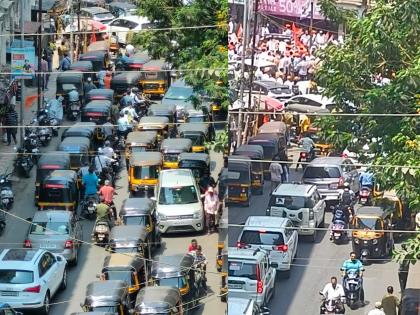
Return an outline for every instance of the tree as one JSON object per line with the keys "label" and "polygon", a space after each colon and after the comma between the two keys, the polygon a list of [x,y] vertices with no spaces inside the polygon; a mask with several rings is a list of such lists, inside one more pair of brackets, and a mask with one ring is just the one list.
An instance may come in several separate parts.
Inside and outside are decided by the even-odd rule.
{"label": "tree", "polygon": [[[204,90],[214,101],[219,102],[226,111],[228,106],[227,89],[227,49],[226,45],[227,33],[228,7],[227,1],[221,0],[192,0],[188,1],[172,0],[148,0],[139,2],[139,12],[141,16],[145,16],[154,23],[155,28],[167,30],[141,32],[135,36],[135,42],[147,50],[153,58],[164,58],[172,64],[174,68],[185,70],[180,75],[196,90]],[[217,27],[195,28],[199,26],[215,26]],[[191,27],[187,29],[178,29],[184,27]]]}
{"label": "tree", "polygon": [[[320,53],[322,64],[318,70],[316,79],[319,85],[326,88],[325,94],[335,98],[338,112],[351,113],[355,110],[348,104],[354,104],[357,114],[363,114],[367,116],[334,116],[319,120],[318,124],[324,128],[323,135],[339,150],[346,148],[359,150],[365,143],[369,143],[370,151],[375,157],[363,161],[370,163],[378,181],[385,190],[395,190],[398,195],[408,202],[411,212],[420,211],[420,118],[416,116],[420,111],[420,105],[418,97],[420,82],[420,1],[413,0],[376,1],[374,7],[361,18],[351,14],[336,13],[330,6],[332,0],[323,0],[326,4],[323,8],[331,8],[323,12],[325,16],[337,14],[332,20],[340,19],[346,24],[348,32],[344,44],[340,46],[332,45]],[[395,259],[400,260],[406,258],[415,259],[419,257],[420,249],[420,238],[415,237],[407,241],[407,247],[410,251],[396,252]],[[388,84],[379,84],[373,79],[380,77],[389,79]]]}

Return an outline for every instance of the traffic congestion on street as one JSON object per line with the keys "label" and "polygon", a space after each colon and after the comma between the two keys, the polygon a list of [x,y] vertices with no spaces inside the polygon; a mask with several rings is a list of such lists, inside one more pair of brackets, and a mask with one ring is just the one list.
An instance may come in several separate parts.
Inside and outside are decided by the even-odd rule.
{"label": "traffic congestion on street", "polygon": [[[5,143],[0,149],[2,157],[0,228],[0,314],[188,314],[222,314],[226,312],[226,293],[220,283],[227,281],[221,268],[225,243],[219,239],[227,236],[227,210],[224,206],[223,183],[218,179],[226,167],[222,152],[215,150],[211,144],[225,128],[226,114],[219,101],[199,83],[192,83],[167,55],[155,56],[136,40],[142,30],[154,28],[157,20],[140,15],[140,7],[133,1],[82,1],[45,3],[39,0],[32,10],[33,16],[49,25],[40,27],[36,19],[30,22],[22,17],[22,37],[29,48],[19,48],[19,39],[10,51],[12,79],[2,122]],[[46,34],[34,34],[23,27],[32,23]],[[25,5],[14,4],[16,10],[26,11]],[[188,26],[189,31],[194,37],[197,30]]]}
{"label": "traffic congestion on street", "polygon": [[[405,108],[401,96],[393,94],[395,103],[387,108],[384,104],[387,93],[398,85],[396,78],[408,65],[386,70],[393,57],[377,57],[388,55],[378,46],[366,48],[372,42],[387,46],[390,39],[382,39],[370,32],[369,25],[387,25],[388,16],[382,11],[384,3],[362,5],[365,13],[352,15],[342,8],[357,8],[355,2],[341,1],[329,12],[324,1],[302,2],[296,1],[229,1],[228,48],[229,104],[229,146],[226,205],[229,209],[228,224],[228,314],[280,314],[285,315],[308,314],[349,314],[362,315],[419,314],[420,286],[418,269],[420,216],[418,205],[419,159],[415,145],[397,149],[397,138],[415,142],[419,135],[418,104],[414,101],[415,91],[408,92],[414,99]],[[402,136],[402,121],[409,116],[413,118],[409,136]],[[405,5],[398,1],[391,6],[392,10]],[[409,176],[400,173],[398,168],[404,168]],[[341,12],[341,20],[336,15]]]}

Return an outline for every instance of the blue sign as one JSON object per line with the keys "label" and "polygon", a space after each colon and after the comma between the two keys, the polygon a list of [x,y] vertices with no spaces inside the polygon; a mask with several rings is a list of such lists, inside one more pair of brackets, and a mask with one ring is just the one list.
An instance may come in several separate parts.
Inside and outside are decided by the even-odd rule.
{"label": "blue sign", "polygon": [[35,75],[35,70],[37,65],[35,53],[35,47],[27,47],[23,48],[11,48],[11,65],[12,79],[34,79]]}

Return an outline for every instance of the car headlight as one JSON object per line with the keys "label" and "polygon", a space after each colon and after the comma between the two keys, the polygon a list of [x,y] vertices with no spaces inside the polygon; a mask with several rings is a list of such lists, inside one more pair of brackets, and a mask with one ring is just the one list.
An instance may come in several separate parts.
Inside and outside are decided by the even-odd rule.
{"label": "car headlight", "polygon": [[201,211],[197,212],[196,211],[193,215],[193,219],[200,219],[201,217]]}
{"label": "car headlight", "polygon": [[161,214],[159,214],[159,217],[160,221],[165,221],[167,219],[165,215]]}
{"label": "car headlight", "polygon": [[360,240],[358,238],[354,238],[354,242],[355,244],[359,244]]}
{"label": "car headlight", "polygon": [[373,239],[372,242],[373,245],[376,245],[378,243],[378,239]]}

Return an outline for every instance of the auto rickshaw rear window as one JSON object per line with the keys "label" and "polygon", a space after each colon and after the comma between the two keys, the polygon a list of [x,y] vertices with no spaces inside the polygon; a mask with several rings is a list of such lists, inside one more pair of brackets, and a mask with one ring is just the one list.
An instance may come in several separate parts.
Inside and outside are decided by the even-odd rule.
{"label": "auto rickshaw rear window", "polygon": [[256,267],[255,263],[251,263],[236,261],[228,261],[228,276],[233,277],[240,277],[247,278],[251,280],[257,280]]}
{"label": "auto rickshaw rear window", "polygon": [[286,208],[290,210],[298,210],[304,208],[312,208],[314,205],[311,199],[299,196],[285,196],[273,195],[270,200],[269,205],[270,208],[271,206],[278,207],[282,207]]}
{"label": "auto rickshaw rear window", "polygon": [[131,152],[135,153],[139,152],[143,152],[147,151],[146,148],[147,147],[139,146],[132,146],[131,148],[130,146]]}
{"label": "auto rickshaw rear window", "polygon": [[52,222],[48,221],[50,222],[33,222],[31,226],[30,234],[39,235],[45,235],[60,234],[64,235],[69,233],[69,226],[68,222]]}
{"label": "auto rickshaw rear window", "polygon": [[126,282],[130,285],[132,285],[133,281],[132,282],[131,272],[127,271],[117,270],[113,271],[109,271],[105,272],[105,276],[106,280],[121,280]]}
{"label": "auto rickshaw rear window", "polygon": [[138,248],[136,247],[117,247],[113,249],[113,252],[118,253],[138,253]]}
{"label": "auto rickshaw rear window", "polygon": [[192,142],[192,144],[193,146],[198,145],[202,145],[204,143],[204,139],[203,135],[199,134],[187,134],[189,135],[184,135],[184,138],[190,139]]}
{"label": "auto rickshaw rear window", "polygon": [[137,179],[154,179],[158,177],[157,168],[154,166],[135,166],[134,169],[134,178]]}
{"label": "auto rickshaw rear window", "polygon": [[207,120],[205,116],[189,116],[188,118],[188,122],[195,123],[206,122]]}
{"label": "auto rickshaw rear window", "polygon": [[355,228],[359,229],[378,230],[382,230],[382,225],[380,219],[376,218],[366,217],[356,217],[355,226]]}
{"label": "auto rickshaw rear window", "polygon": [[97,307],[90,308],[96,312],[102,312],[107,313],[118,314],[119,310],[117,309],[120,307],[116,306],[95,306]]}
{"label": "auto rickshaw rear window", "polygon": [[303,177],[306,178],[339,178],[342,176],[338,167],[332,167],[312,166],[308,166],[305,170]]}
{"label": "auto rickshaw rear window", "polygon": [[159,279],[159,285],[162,286],[176,287],[181,289],[182,288],[186,287],[187,283],[185,277],[175,277],[173,278],[167,278]]}
{"label": "auto rickshaw rear window", "polygon": [[284,243],[283,234],[279,232],[258,231],[248,230],[244,230],[242,234],[240,242],[245,244],[262,245],[271,245],[275,246],[284,245]]}
{"label": "auto rickshaw rear window", "polygon": [[145,215],[143,216],[123,216],[123,223],[126,225],[136,225],[145,226],[150,225],[150,219],[149,215]]}
{"label": "auto rickshaw rear window", "polygon": [[181,187],[162,187],[160,191],[159,198],[159,203],[164,205],[173,204],[182,204],[197,203],[198,201],[197,196],[197,192],[194,186],[183,186]]}
{"label": "auto rickshaw rear window", "polygon": [[168,162],[177,162],[178,160],[178,154],[174,153],[170,153],[168,154],[169,153],[162,155],[164,156],[164,160]]}

